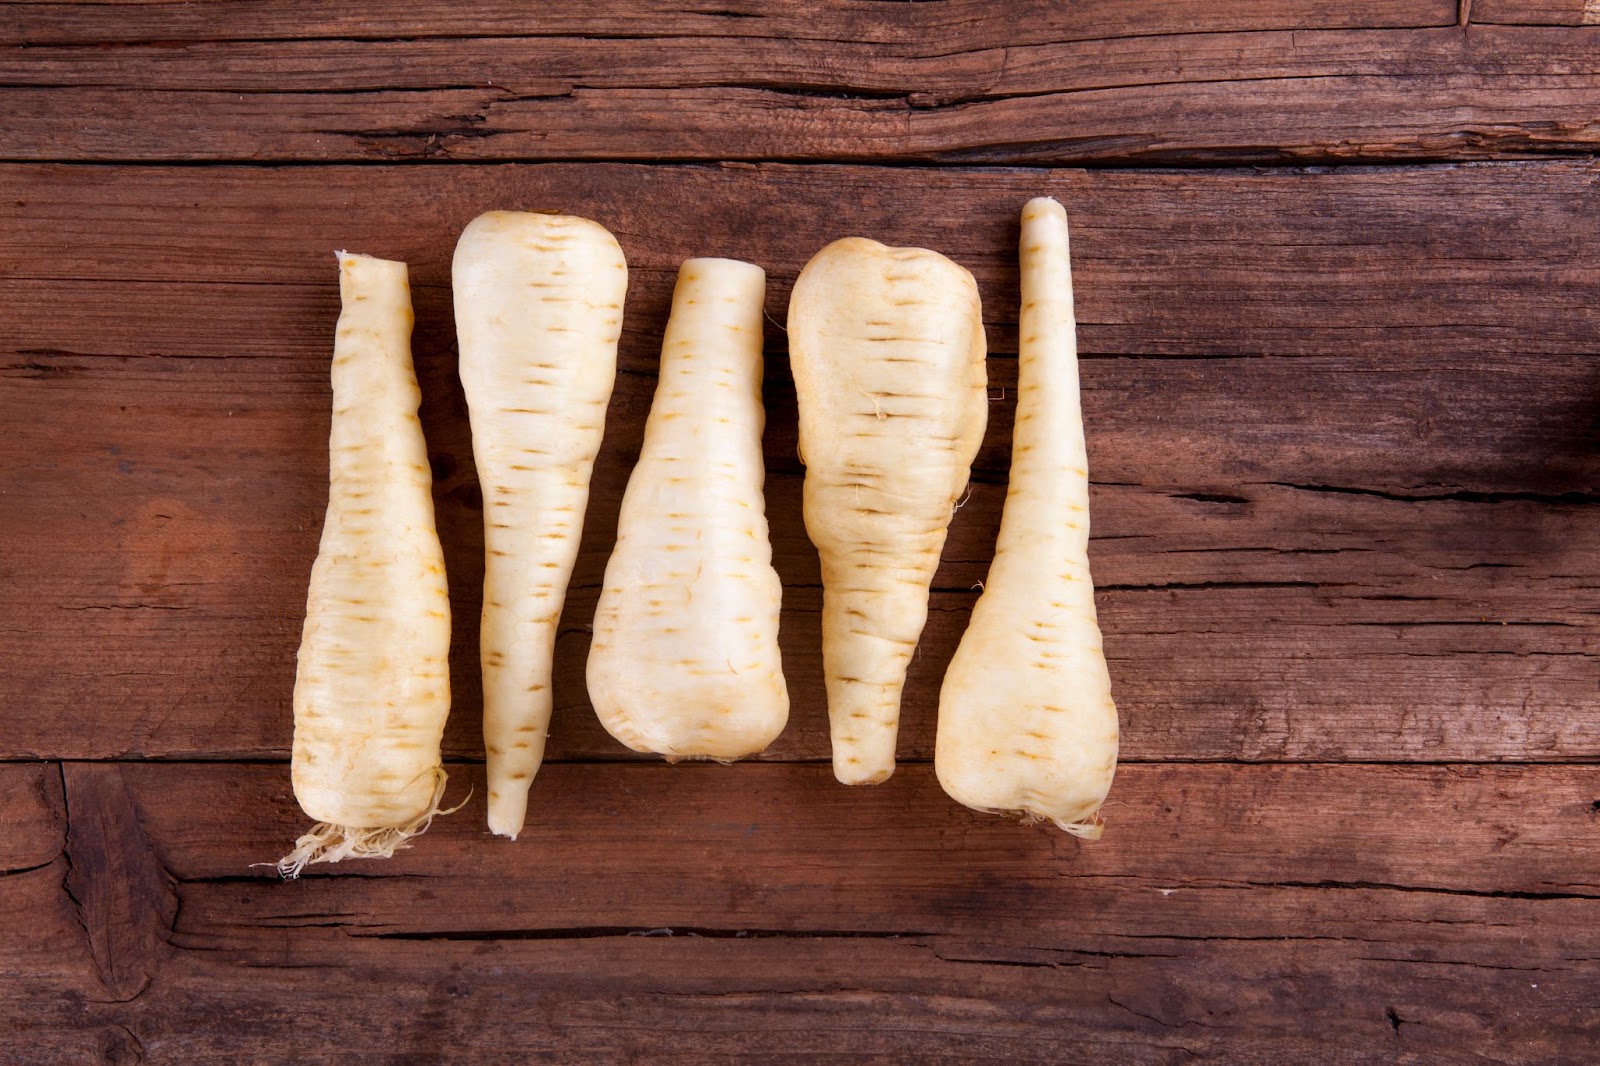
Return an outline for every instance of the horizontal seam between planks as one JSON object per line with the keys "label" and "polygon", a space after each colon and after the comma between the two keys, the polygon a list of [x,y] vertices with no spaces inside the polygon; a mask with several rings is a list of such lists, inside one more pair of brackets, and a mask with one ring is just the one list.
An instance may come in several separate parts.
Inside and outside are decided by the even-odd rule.
{"label": "horizontal seam between planks", "polygon": [[[928,27],[907,27],[909,31],[900,41],[820,36],[694,32],[672,33],[454,33],[371,36],[326,35],[306,36],[215,37],[172,37],[131,40],[97,40],[73,38],[0,40],[0,47],[24,49],[39,48],[67,48],[104,49],[198,45],[322,43],[331,44],[382,44],[485,40],[576,41],[611,41],[692,40],[712,42],[769,41],[779,43],[799,42],[881,47],[915,43],[916,28],[928,33]],[[1066,44],[1096,44],[1116,41],[1282,33],[1401,33],[1454,28],[1458,24],[1453,20],[1418,25],[1261,27],[1118,34],[992,45],[928,54],[917,58],[939,59],[1014,48],[1035,48]],[[9,2],[0,4],[0,12],[9,7],[60,6],[52,3],[37,5]],[[119,9],[120,3],[78,5]],[[1577,30],[1583,26],[1559,26]],[[734,19],[736,25],[750,20]]]}
{"label": "horizontal seam between planks", "polygon": [[[1368,768],[1380,771],[1413,768],[1483,768],[1534,769],[1600,766],[1600,750],[1592,754],[1542,758],[1517,755],[1443,759],[1313,759],[1222,757],[1156,758],[1126,755],[1119,757],[1118,765],[1147,767],[1174,766],[1209,768],[1240,767]],[[221,755],[210,757],[196,755],[150,756],[126,755],[103,757],[0,755],[0,765],[41,765],[55,763],[182,766],[193,765],[288,766],[290,759],[287,750],[281,755]],[[546,757],[544,765],[647,767],[678,772],[703,768],[716,772],[727,769],[719,764],[694,761],[670,764],[659,758],[641,754],[633,758],[565,756]],[[740,760],[736,765],[830,767],[830,754],[801,757],[757,757]],[[446,755],[441,761],[446,768],[484,766],[484,759]],[[900,757],[896,763],[901,766],[932,767],[932,757]]]}
{"label": "horizontal seam between planks", "polygon": [[[363,167],[582,165],[624,165],[655,167],[746,165],[820,166],[947,171],[1121,172],[1150,174],[1284,171],[1379,170],[1596,161],[1600,152],[1579,148],[1527,145],[1514,150],[1495,150],[1496,159],[1465,152],[1457,156],[1429,153],[1381,155],[1322,154],[1332,150],[1278,147],[1162,150],[1093,159],[1067,159],[1054,163],[1007,163],[980,159],[930,158],[870,155],[829,157],[805,155],[752,157],[662,156],[648,160],[624,155],[506,155],[493,157],[389,156],[374,159],[355,156],[286,157],[268,160],[239,156],[220,156],[215,158],[16,156],[0,155],[0,166],[74,166],[174,168],[232,167],[265,170],[322,166]],[[933,157],[945,153],[989,154],[1003,157],[1017,149],[945,148],[919,154]],[[1230,152],[1231,158],[1209,160],[1199,157],[1207,153]],[[1259,152],[1259,161],[1241,164],[1238,156],[1252,157]],[[426,138],[426,130],[405,135]],[[373,136],[396,136],[391,133],[372,132]]]}
{"label": "horizontal seam between planks", "polygon": [[1171,177],[1181,175],[1239,177],[1325,176],[1336,173],[1381,175],[1410,169],[1421,174],[1429,171],[1545,168],[1591,171],[1600,176],[1600,152],[1572,151],[1503,159],[1402,157],[1362,160],[1346,158],[1323,163],[1297,158],[1294,162],[1250,163],[1199,160],[1166,164],[1075,161],[1069,164],[926,161],[898,159],[881,160],[673,157],[646,160],[630,157],[585,156],[470,159],[427,157],[371,159],[323,159],[295,158],[265,161],[247,158],[160,159],[52,158],[0,157],[0,180],[7,168],[79,167],[112,170],[130,167],[179,170],[221,168],[264,171],[308,167],[347,168],[443,166],[502,167],[568,167],[600,165],[617,168],[735,170],[766,168],[802,171],[827,169],[948,171],[952,174],[1068,174],[1083,172]]}

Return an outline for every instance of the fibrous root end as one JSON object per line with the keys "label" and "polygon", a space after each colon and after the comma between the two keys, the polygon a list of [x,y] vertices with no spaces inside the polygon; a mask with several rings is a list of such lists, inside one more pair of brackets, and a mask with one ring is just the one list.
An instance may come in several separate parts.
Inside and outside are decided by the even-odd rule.
{"label": "fibrous root end", "polygon": [[293,849],[273,865],[284,880],[296,879],[306,866],[322,862],[335,863],[348,858],[389,858],[397,851],[410,847],[409,839],[426,832],[435,816],[455,812],[466,802],[446,810],[440,806],[448,779],[443,768],[436,770],[435,789],[427,810],[403,826],[366,828],[324,823],[315,824],[310,831],[298,838]]}

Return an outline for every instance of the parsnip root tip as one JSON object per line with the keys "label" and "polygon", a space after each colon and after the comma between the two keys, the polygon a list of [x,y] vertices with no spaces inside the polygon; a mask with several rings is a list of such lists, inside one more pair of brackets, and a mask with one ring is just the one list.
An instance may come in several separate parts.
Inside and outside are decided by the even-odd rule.
{"label": "parsnip root tip", "polygon": [[1103,836],[1104,825],[1097,815],[1090,820],[1068,822],[1058,819],[1050,819],[1058,828],[1074,836],[1087,840],[1098,840]]}
{"label": "parsnip root tip", "polygon": [[434,817],[453,813],[465,805],[471,794],[454,808],[442,809],[441,804],[448,775],[440,768],[437,773],[435,790],[427,810],[404,826],[367,828],[318,823],[307,833],[298,838],[293,849],[273,865],[284,880],[295,880],[306,866],[322,862],[335,863],[348,858],[389,858],[396,852],[410,847],[408,840],[427,831]]}
{"label": "parsnip root tip", "polygon": [[492,835],[504,838],[511,842],[515,842],[524,826],[525,815],[513,824],[508,824],[504,819],[497,817],[492,810],[487,819],[487,825]]}

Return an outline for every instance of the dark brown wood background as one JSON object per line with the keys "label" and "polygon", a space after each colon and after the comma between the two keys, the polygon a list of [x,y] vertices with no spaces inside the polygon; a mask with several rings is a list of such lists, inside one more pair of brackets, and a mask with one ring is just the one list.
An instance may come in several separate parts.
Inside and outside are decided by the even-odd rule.
{"label": "dark brown wood background", "polygon": [[[0,1056],[10,1061],[704,1060],[740,1053],[940,1061],[1587,1062],[1600,1038],[1600,280],[1600,9],[1594,0],[1217,0],[1208,4],[1109,0],[447,2],[0,2]],[[819,676],[817,561],[802,532],[783,312],[796,271],[822,243],[850,232],[940,249],[975,270],[986,302],[995,401],[971,500],[956,517],[905,706],[901,771],[884,787],[850,791],[831,781]],[[457,618],[451,795],[475,797],[396,860],[317,868],[290,885],[263,869],[304,826],[287,775],[293,658],[326,489],[327,366],[336,311],[335,247],[408,260],[418,315],[415,350]],[[795,702],[790,730],[753,764],[671,767],[624,752],[596,724],[581,687],[587,625],[646,409],[675,265],[705,254],[747,257],[769,270],[769,507],[784,589],[784,651]],[[475,650],[482,520],[452,342],[447,263],[461,225],[488,207],[579,212],[616,232],[633,268],[618,386],[559,649],[557,717],[528,832],[514,845],[484,832]],[[990,554],[1004,485],[1015,364],[1016,214],[1037,193],[1057,195],[1073,218],[1102,621],[1124,724],[1124,758],[1099,844],[964,811],[941,795],[929,766],[937,685]]]}

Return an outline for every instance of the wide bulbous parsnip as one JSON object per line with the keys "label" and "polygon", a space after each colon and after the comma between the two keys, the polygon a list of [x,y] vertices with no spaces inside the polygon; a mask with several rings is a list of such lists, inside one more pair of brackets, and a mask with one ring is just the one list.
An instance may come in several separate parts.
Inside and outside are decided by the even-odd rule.
{"label": "wide bulbous parsnip", "polygon": [[966,485],[987,421],[986,348],[978,290],[970,272],[934,251],[890,247],[863,238],[846,238],[826,246],[806,265],[795,285],[788,316],[790,355],[799,407],[799,445],[806,472],[803,503],[806,528],[819,553],[823,586],[822,646],[835,775],[846,784],[877,784],[893,774],[902,688],[927,615],[929,590],[956,502]]}

